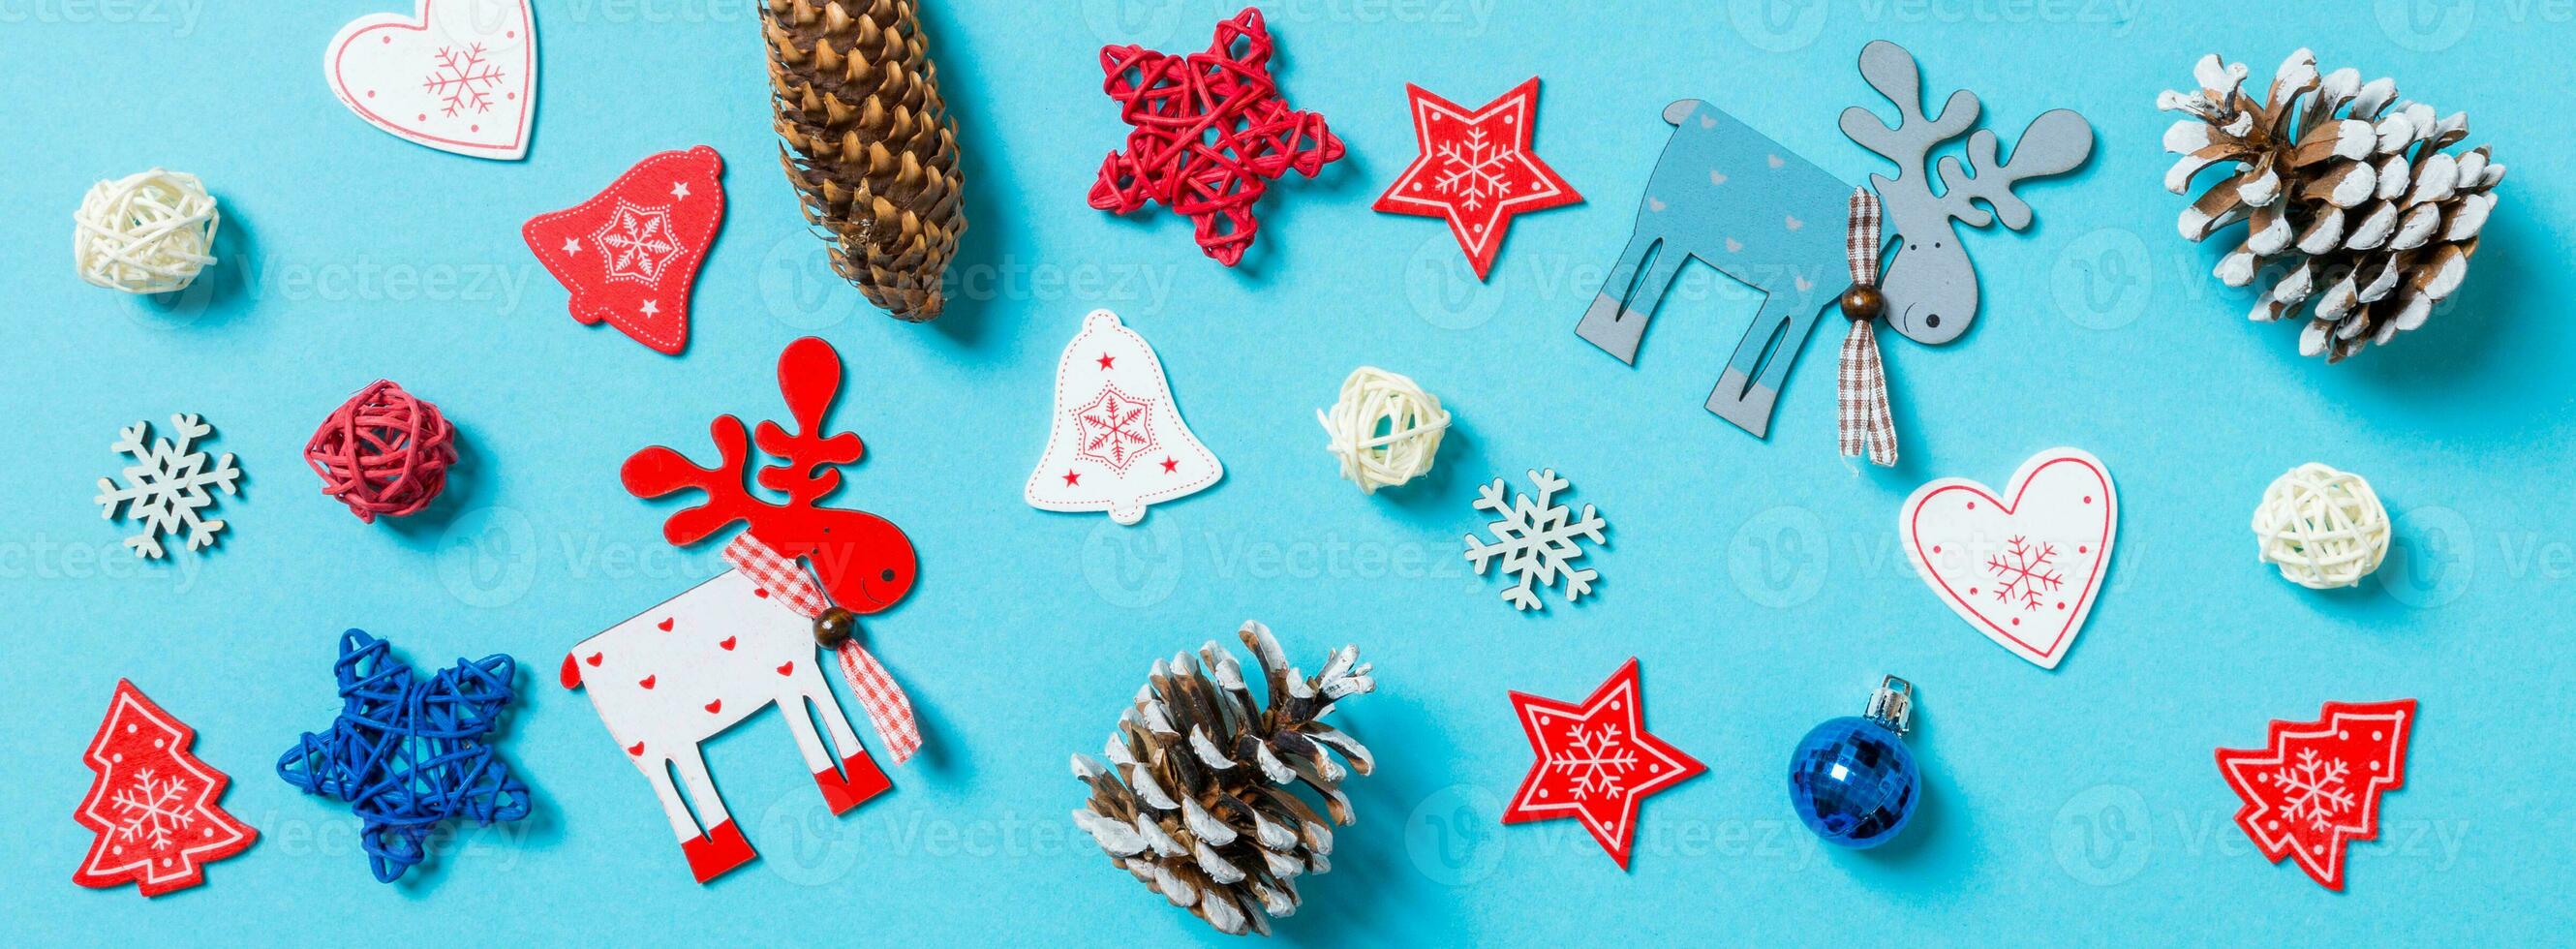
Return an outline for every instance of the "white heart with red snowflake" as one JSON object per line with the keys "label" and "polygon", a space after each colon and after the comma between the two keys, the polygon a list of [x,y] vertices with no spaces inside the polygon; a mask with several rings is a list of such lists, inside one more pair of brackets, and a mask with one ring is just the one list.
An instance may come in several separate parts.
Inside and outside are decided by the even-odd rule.
{"label": "white heart with red snowflake", "polygon": [[526,155],[533,118],[537,63],[533,17],[527,0],[419,0],[413,16],[381,12],[347,23],[326,49],[325,77],[341,103],[371,124],[404,139],[439,150],[487,159],[514,160]]}
{"label": "white heart with red snowflake", "polygon": [[1954,478],[1935,481],[1918,488],[1901,507],[1898,525],[1901,543],[1921,577],[1952,611],[1999,645],[2044,668],[2055,668],[2082,628],[2100,591],[2117,530],[2117,500],[2112,480],[2098,459],[2076,448],[2054,448],[2034,456],[2023,464],[2000,495],[1978,482]]}

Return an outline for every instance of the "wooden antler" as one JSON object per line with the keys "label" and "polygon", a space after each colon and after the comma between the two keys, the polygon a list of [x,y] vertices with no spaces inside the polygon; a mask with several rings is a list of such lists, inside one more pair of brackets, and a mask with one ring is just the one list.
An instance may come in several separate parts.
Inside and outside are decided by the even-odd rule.
{"label": "wooden antler", "polygon": [[[2042,114],[2029,125],[2007,162],[1997,161],[1998,140],[1990,130],[1979,130],[1970,136],[1964,148],[1974,175],[1966,174],[1956,156],[1943,157],[1939,164],[1943,209],[1952,217],[1972,227],[1982,227],[1997,219],[2010,230],[2027,228],[2033,211],[2012,189],[2016,182],[2068,172],[2085,162],[2093,145],[2089,123],[2071,110],[2059,109]],[[1974,206],[1974,202],[1984,201],[1993,214]]]}
{"label": "wooden antler", "polygon": [[711,435],[720,452],[720,462],[714,467],[698,467],[675,449],[652,445],[632,455],[621,468],[621,480],[629,492],[642,498],[657,498],[693,488],[705,493],[705,503],[678,511],[665,520],[664,535],[674,546],[695,543],[737,521],[750,524],[775,507],[750,494],[743,479],[748,463],[749,438],[741,420],[729,414],[717,417],[711,425]]}
{"label": "wooden antler", "polygon": [[792,343],[781,357],[779,372],[782,393],[797,428],[792,435],[772,421],[764,421],[757,427],[757,445],[782,463],[764,468],[757,477],[762,486],[787,494],[791,508],[812,509],[840,485],[840,472],[832,466],[857,462],[864,454],[864,443],[853,433],[827,434],[821,420],[837,394],[843,370],[836,352],[819,338],[807,337]]}
{"label": "wooden antler", "polygon": [[750,439],[741,420],[729,414],[717,417],[710,430],[721,456],[715,467],[699,467],[675,449],[651,446],[629,457],[620,474],[629,492],[651,499],[693,488],[706,493],[704,504],[677,512],[666,521],[665,537],[677,546],[697,542],[738,521],[746,524],[755,535],[782,535],[768,539],[773,547],[784,546],[783,536],[800,532],[793,523],[812,518],[820,502],[840,485],[840,474],[833,466],[857,461],[865,451],[855,433],[826,434],[822,420],[838,390],[843,367],[828,343],[809,337],[794,342],[781,356],[779,371],[781,391],[797,429],[792,434],[773,421],[762,421],[757,428],[757,446],[780,462],[760,469],[758,484],[786,495],[787,504],[770,503],[748,489]]}
{"label": "wooden antler", "polygon": [[1867,44],[1860,57],[1860,70],[1869,84],[1898,108],[1899,120],[1895,126],[1886,125],[1875,113],[1858,105],[1847,108],[1839,118],[1840,129],[1855,142],[1895,163],[1899,174],[1881,187],[1883,199],[1895,197],[1884,193],[1891,185],[1906,184],[1929,195],[1931,167],[1928,163],[1931,150],[1963,133],[1978,120],[1981,106],[1976,96],[1964,90],[1953,92],[1938,114],[1927,118],[1921,110],[1922,87],[1919,69],[1912,56],[1894,43],[1882,40]]}

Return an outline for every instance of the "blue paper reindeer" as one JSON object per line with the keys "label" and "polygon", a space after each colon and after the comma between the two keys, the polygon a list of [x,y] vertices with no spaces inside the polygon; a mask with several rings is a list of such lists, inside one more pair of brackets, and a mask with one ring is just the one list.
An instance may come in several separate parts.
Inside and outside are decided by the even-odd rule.
{"label": "blue paper reindeer", "polygon": [[[1777,394],[1822,311],[1851,286],[1846,251],[1848,184],[1704,101],[1685,99],[1667,106],[1662,117],[1676,127],[1650,178],[1631,238],[1578,327],[1578,335],[1631,365],[1649,320],[1686,259],[1696,258],[1765,294],[1763,302],[1705,407],[1758,437],[1766,435]],[[1976,124],[1981,104],[1969,91],[1955,91],[1935,116],[1924,115],[1919,70],[1912,55],[1892,42],[1874,41],[1861,50],[1860,71],[1869,84],[1898,107],[1898,123],[1892,127],[1859,105],[1844,110],[1839,126],[1851,140],[1897,164],[1897,177],[1869,177],[1901,249],[1880,284],[1891,326],[1921,344],[1943,344],[1964,333],[1980,309],[1976,275],[1953,224],[2025,229],[2032,211],[2011,189],[2018,181],[2063,173],[2082,165],[2092,150],[2092,129],[2082,117],[2064,108],[2043,113],[2029,125],[2008,162],[1998,160],[1998,142],[1991,130],[1976,130],[1965,142],[1966,170],[1954,156],[1938,162],[1942,193],[1932,192],[1930,151]]]}

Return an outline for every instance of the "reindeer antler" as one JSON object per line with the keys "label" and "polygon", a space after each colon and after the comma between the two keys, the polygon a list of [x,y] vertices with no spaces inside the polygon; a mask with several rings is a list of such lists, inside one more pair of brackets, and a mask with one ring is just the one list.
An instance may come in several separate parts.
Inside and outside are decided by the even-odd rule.
{"label": "reindeer antler", "polygon": [[665,524],[665,538],[675,545],[688,545],[740,521],[758,535],[764,526],[809,514],[839,486],[840,475],[832,466],[854,462],[864,455],[864,445],[854,433],[827,434],[821,421],[838,391],[842,370],[840,360],[827,343],[810,336],[791,344],[780,359],[780,388],[797,428],[792,434],[771,420],[759,423],[757,445],[781,463],[763,467],[757,479],[761,486],[786,494],[787,504],[775,504],[751,493],[747,485],[750,443],[743,422],[732,414],[721,415],[711,424],[711,435],[721,454],[717,466],[700,467],[672,448],[654,445],[634,453],[621,468],[621,482],[637,497],[656,498],[694,488],[705,493],[706,502],[670,515]]}
{"label": "reindeer antler", "polygon": [[1895,126],[1886,125],[1877,114],[1861,106],[1848,107],[1839,118],[1840,129],[1853,141],[1895,163],[1899,174],[1881,187],[1912,181],[1914,187],[1929,193],[1930,151],[1964,132],[1978,120],[1981,106],[1975,94],[1962,90],[1952,93],[1938,114],[1927,118],[1921,110],[1922,86],[1919,69],[1912,55],[1892,42],[1882,40],[1869,43],[1861,53],[1860,70],[1869,84],[1898,108],[1899,120]]}
{"label": "reindeer antler", "polygon": [[[1978,129],[1965,140],[1966,167],[1955,157],[1943,157],[1936,166],[1943,193],[1932,196],[1930,151],[1968,130],[1978,119],[1981,107],[1976,95],[1963,90],[1952,93],[1938,114],[1927,118],[1921,110],[1922,82],[1914,57],[1892,42],[1872,41],[1861,53],[1860,69],[1870,85],[1898,107],[1899,123],[1890,127],[1866,107],[1852,106],[1842,113],[1839,126],[1850,139],[1897,164],[1896,177],[1872,176],[1882,196],[1897,205],[1900,197],[1914,198],[1971,227],[1983,227],[1998,220],[2014,231],[2028,227],[2033,212],[2011,189],[2016,182],[2067,172],[2084,163],[2092,148],[2091,126],[2078,114],[2068,109],[2051,110],[2037,117],[2025,130],[2008,163],[1996,160],[2001,143],[1990,130]],[[1889,194],[1901,187],[1908,195]],[[1982,200],[1992,211],[1976,207]]]}
{"label": "reindeer antler", "polygon": [[629,492],[641,498],[658,498],[693,488],[705,492],[705,503],[679,511],[667,518],[663,532],[670,543],[684,546],[706,538],[734,522],[755,523],[764,513],[777,507],[750,494],[743,477],[748,464],[749,437],[741,420],[727,413],[716,418],[709,429],[721,455],[717,466],[700,468],[675,449],[652,445],[633,454],[621,468],[621,481]]}
{"label": "reindeer antler", "polygon": [[757,429],[757,445],[783,463],[762,469],[757,479],[762,486],[785,493],[793,506],[810,508],[838,488],[841,473],[831,466],[856,462],[864,456],[864,443],[853,433],[827,434],[821,420],[836,396],[844,370],[835,350],[819,338],[805,337],[791,344],[781,357],[779,371],[781,390],[797,429],[792,435],[770,420],[762,422]]}
{"label": "reindeer antler", "polygon": [[[2090,124],[2072,110],[2056,109],[2039,115],[2027,128],[2006,163],[1997,161],[1998,140],[1990,130],[1978,130],[1968,138],[1964,148],[1974,175],[1965,174],[1956,156],[1943,157],[1939,164],[1939,176],[1944,186],[1943,205],[1949,215],[1972,227],[1982,227],[1998,219],[2009,229],[2020,230],[2028,226],[2033,211],[2012,189],[2016,182],[2068,172],[2085,162],[2093,145]],[[1993,209],[1992,216],[1972,203],[1981,200]]]}

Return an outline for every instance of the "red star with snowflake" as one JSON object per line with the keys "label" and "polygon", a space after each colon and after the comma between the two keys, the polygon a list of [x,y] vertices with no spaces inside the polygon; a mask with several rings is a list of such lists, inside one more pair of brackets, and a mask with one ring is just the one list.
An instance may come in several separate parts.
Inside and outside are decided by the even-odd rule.
{"label": "red star with snowflake", "polygon": [[1506,824],[1575,817],[1624,870],[1628,866],[1639,801],[1704,771],[1703,764],[1644,730],[1637,660],[1633,658],[1579,706],[1514,691],[1511,702],[1537,757],[1533,767],[1501,819]]}
{"label": "red star with snowflake", "polygon": [[1320,115],[1291,109],[1267,69],[1274,46],[1259,10],[1250,7],[1216,26],[1214,42],[1206,52],[1174,57],[1133,45],[1103,47],[1104,91],[1120,103],[1121,119],[1132,127],[1123,150],[1107,156],[1088,198],[1092,207],[1125,215],[1156,201],[1194,221],[1197,242],[1208,256],[1229,267],[1238,264],[1260,228],[1254,208],[1270,182],[1292,169],[1311,177],[1345,152]]}
{"label": "red star with snowflake", "polygon": [[1421,153],[1372,207],[1379,212],[1444,217],[1481,281],[1487,276],[1514,215],[1579,202],[1583,198],[1530,150],[1539,80],[1535,77],[1473,112],[1410,83],[1407,90]]}
{"label": "red star with snowflake", "polygon": [[2218,749],[2215,756],[2223,777],[2246,803],[2235,820],[2273,863],[2289,857],[2322,886],[2339,892],[2343,887],[2343,859],[2348,841],[2375,839],[2380,825],[2376,805],[2382,793],[2402,787],[2407,748],[2417,702],[2411,699],[2379,703],[2326,703],[2319,722],[2272,722],[2266,748],[2250,750]]}

